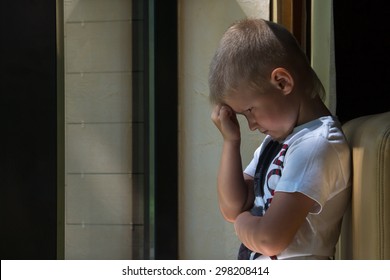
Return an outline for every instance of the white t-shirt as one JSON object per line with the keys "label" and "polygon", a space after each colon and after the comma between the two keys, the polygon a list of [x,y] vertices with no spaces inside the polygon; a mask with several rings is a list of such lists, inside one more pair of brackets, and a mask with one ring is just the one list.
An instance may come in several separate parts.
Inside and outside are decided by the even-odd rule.
{"label": "white t-shirt", "polygon": [[[350,197],[351,157],[350,149],[336,117],[326,116],[296,127],[290,135],[285,139],[281,150],[270,164],[265,177],[263,188],[263,198],[257,192],[254,207],[258,216],[262,216],[270,205],[274,192],[280,191],[287,192],[301,192],[317,202],[308,215],[289,246],[280,254],[276,258],[281,259],[294,257],[307,256],[333,257],[340,232],[341,221]],[[260,154],[266,145],[273,139],[268,135],[254,154],[254,158],[244,171],[248,175],[254,177]],[[261,255],[258,259],[269,258]]]}

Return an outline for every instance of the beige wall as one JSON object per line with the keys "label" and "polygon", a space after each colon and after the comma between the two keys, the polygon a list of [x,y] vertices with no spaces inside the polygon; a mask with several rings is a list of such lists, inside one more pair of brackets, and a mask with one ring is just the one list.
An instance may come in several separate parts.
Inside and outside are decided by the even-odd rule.
{"label": "beige wall", "polygon": [[142,234],[142,227],[133,227],[133,224],[142,224],[142,205],[138,208],[133,203],[135,192],[135,182],[142,182],[142,171],[138,170],[137,175],[133,174],[134,169],[132,159],[132,134],[134,130],[142,131],[143,123],[132,117],[132,70],[131,51],[132,41],[131,0],[70,0],[64,2],[65,85],[65,198],[65,259],[129,259],[133,257],[134,247],[134,235]]}
{"label": "beige wall", "polygon": [[312,67],[316,72],[324,86],[326,93],[325,103],[332,113],[336,114],[336,77],[334,45],[333,22],[333,0],[313,0],[312,3],[311,41],[312,47],[311,57]]}
{"label": "beige wall", "polygon": [[[246,17],[236,0],[181,0],[179,6],[179,118],[180,122],[179,131],[180,152],[179,167],[180,201],[179,237],[180,259],[236,259],[237,250],[239,245],[232,225],[223,220],[217,204],[216,187],[216,177],[220,156],[222,140],[219,133],[210,120],[211,108],[208,101],[208,68],[211,58],[224,31],[233,21]],[[259,133],[249,131],[245,120],[240,119],[243,137],[242,146],[243,165],[247,164],[251,158],[255,149],[262,139]]]}

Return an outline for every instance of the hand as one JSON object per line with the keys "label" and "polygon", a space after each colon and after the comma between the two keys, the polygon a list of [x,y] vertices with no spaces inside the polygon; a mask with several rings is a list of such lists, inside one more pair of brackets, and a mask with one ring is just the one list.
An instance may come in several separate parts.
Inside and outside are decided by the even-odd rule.
{"label": "hand", "polygon": [[217,127],[221,133],[225,141],[240,141],[241,138],[240,133],[240,129],[236,114],[228,105],[222,104],[217,104],[214,108],[211,115],[212,120]]}

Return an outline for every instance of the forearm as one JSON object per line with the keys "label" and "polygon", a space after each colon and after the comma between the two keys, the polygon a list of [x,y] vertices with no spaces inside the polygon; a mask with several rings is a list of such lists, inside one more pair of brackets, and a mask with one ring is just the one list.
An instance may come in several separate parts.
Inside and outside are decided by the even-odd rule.
{"label": "forearm", "polygon": [[218,176],[218,192],[220,208],[226,220],[233,222],[238,215],[247,209],[248,205],[248,187],[244,179],[241,161],[240,146],[240,141],[224,141],[223,148]]}
{"label": "forearm", "polygon": [[[248,248],[253,251],[269,256],[273,256],[278,254],[286,248],[290,242],[295,232],[291,233],[287,232],[277,233],[274,232],[271,225],[263,217],[259,216],[254,216],[246,211],[239,215],[234,223],[236,234],[241,242]],[[291,228],[286,228],[286,230],[291,232]]]}
{"label": "forearm", "polygon": [[271,244],[269,244],[269,239],[264,234],[262,227],[262,219],[263,217],[251,215],[249,212],[245,212],[240,215],[237,218],[234,225],[235,227],[236,234],[241,242],[248,248],[253,251],[266,255],[275,255],[274,251],[273,253],[269,252],[268,250]]}
{"label": "forearm", "polygon": [[283,251],[291,242],[299,229],[304,222],[310,210],[313,206],[315,202],[310,198],[302,193],[296,192],[291,193],[285,192],[276,192],[272,200],[272,203],[264,215],[260,217],[251,215],[249,212],[244,212],[237,217],[234,225],[237,236],[247,247],[253,251],[261,253],[270,256],[276,255]]}

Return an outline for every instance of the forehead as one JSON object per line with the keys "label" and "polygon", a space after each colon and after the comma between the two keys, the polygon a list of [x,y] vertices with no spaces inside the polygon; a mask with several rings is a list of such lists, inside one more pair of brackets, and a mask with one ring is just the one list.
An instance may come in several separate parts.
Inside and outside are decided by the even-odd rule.
{"label": "forehead", "polygon": [[250,108],[254,102],[258,99],[260,94],[256,91],[253,89],[249,87],[238,87],[240,88],[230,90],[226,96],[225,100],[224,98],[224,103],[231,107],[236,113],[239,113],[244,111]]}

